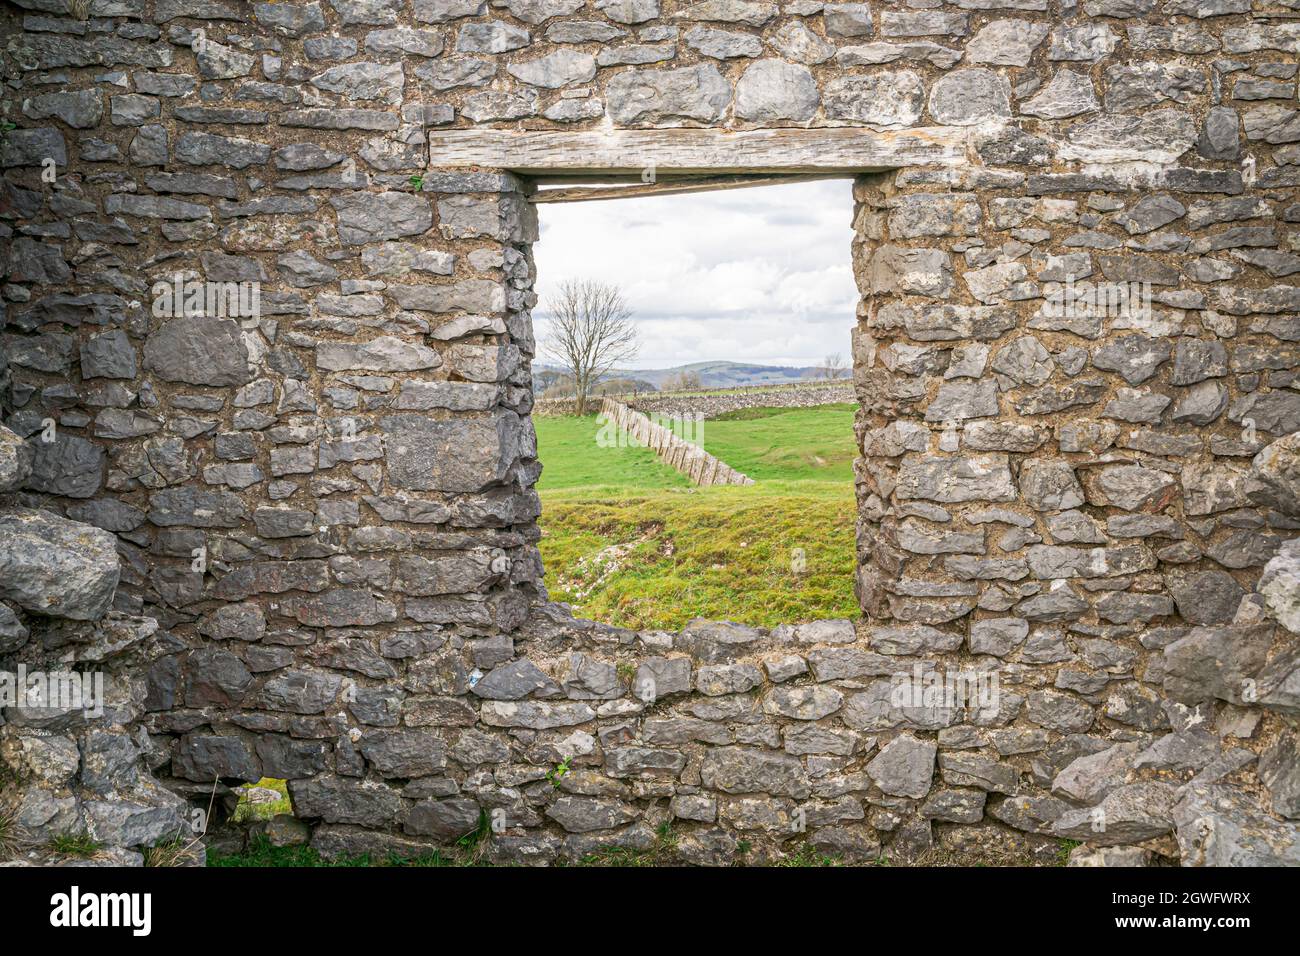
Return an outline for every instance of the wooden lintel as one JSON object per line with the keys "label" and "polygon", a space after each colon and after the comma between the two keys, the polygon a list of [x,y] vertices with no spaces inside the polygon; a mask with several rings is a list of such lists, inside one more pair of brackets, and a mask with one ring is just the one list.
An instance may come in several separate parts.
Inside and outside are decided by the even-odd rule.
{"label": "wooden lintel", "polygon": [[429,130],[430,166],[448,168],[472,167],[508,170],[527,175],[626,174],[654,175],[656,179],[671,174],[848,174],[921,165],[955,166],[965,163],[967,131],[946,126],[895,131],[880,131],[862,128],[785,129],[736,131],[712,129],[606,130],[564,132],[485,129]]}
{"label": "wooden lintel", "polygon": [[705,176],[687,177],[623,186],[554,188],[539,190],[529,197],[530,201],[537,204],[576,202],[675,195],[708,191],[728,190],[838,178],[843,178],[846,174],[829,173],[821,174]]}

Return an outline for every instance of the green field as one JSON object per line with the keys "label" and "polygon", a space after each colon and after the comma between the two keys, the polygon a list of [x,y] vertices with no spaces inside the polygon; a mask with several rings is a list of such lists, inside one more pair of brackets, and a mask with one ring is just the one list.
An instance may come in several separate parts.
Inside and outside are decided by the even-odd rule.
{"label": "green field", "polygon": [[544,472],[539,487],[543,503],[541,547],[551,598],[572,604],[578,615],[627,627],[677,629],[694,617],[719,618],[760,625],[857,614],[853,592],[855,511],[851,464],[855,454],[851,404],[803,409],[753,409],[707,421],[702,428],[704,449],[756,480],[754,485],[696,488],[643,447],[601,447],[597,417],[542,417],[535,420]]}

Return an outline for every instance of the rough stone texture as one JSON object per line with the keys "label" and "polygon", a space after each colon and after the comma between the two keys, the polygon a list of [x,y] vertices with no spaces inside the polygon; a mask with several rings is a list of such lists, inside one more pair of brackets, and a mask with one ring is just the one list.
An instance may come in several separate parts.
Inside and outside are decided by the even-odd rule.
{"label": "rough stone texture", "polygon": [[[1293,24],[1238,3],[1087,2],[1078,7],[979,3],[783,5],[710,0],[666,10],[655,0],[515,0],[502,4],[342,0],[328,4],[259,4],[258,16],[226,19],[225,5],[95,4],[89,28],[52,1],[4,8],[9,129],[0,145],[5,327],[0,343],[0,485],[5,513],[35,508],[95,525],[96,552],[124,556],[112,612],[157,620],[157,634],[131,642],[116,625],[51,623],[53,585],[1,596],[0,657],[73,646],[117,665],[138,706],[109,716],[108,732],[147,730],[149,768],[188,799],[274,768],[293,780],[297,811],[325,852],[446,844],[489,809],[505,810],[493,858],[544,863],[601,839],[637,841],[652,807],[675,806],[683,862],[731,863],[740,837],[760,845],[803,809],[812,845],[858,859],[929,846],[932,821],[1084,837],[1088,861],[1294,862],[1294,787],[1282,731],[1299,710],[1295,557],[1300,306]],[[446,169],[428,151],[428,128],[679,128],[934,127],[969,144],[967,163],[860,175],[854,186],[855,358],[860,629],[693,626],[678,634],[634,634],[572,620],[547,604],[537,549],[537,453],[532,431],[533,185],[503,171]],[[43,748],[6,714],[4,760],[26,770],[3,794],[43,833],[91,827],[126,848],[163,834],[167,800],[82,791],[113,775],[115,743],[74,736]],[[953,671],[971,651],[1007,675],[995,705],[895,698],[890,685],[918,661]],[[257,283],[256,315],[159,309],[155,282]],[[1077,763],[1141,736],[1142,749],[1091,781]],[[658,690],[654,710],[619,677],[645,666]],[[104,580],[64,606],[101,614]],[[544,775],[567,756],[579,774],[558,789]],[[98,756],[70,783],[68,746]],[[1186,734],[1186,706],[1221,745]],[[1100,840],[1085,812],[1102,806],[1112,822]],[[63,577],[34,560],[26,581]],[[1139,308],[1117,308],[1118,283]]]}
{"label": "rough stone texture", "polygon": [[[195,821],[185,800],[155,779],[156,755],[147,735],[145,716],[151,664],[179,650],[154,618],[108,610],[119,576],[112,534],[42,512],[12,509],[3,513],[8,525],[0,530],[0,560],[10,587],[0,598],[14,600],[35,613],[19,613],[0,602],[0,673],[11,683],[19,673],[27,676],[21,698],[5,707],[0,727],[1,812],[8,818],[5,865],[143,865],[148,849],[183,839],[194,849]],[[91,859],[61,856],[49,846],[54,837],[83,835],[100,845]],[[179,857],[186,864],[203,863],[202,846]],[[35,600],[23,601],[38,587]]]}
{"label": "rough stone texture", "polygon": [[97,620],[109,609],[118,583],[119,571],[115,537],[110,533],[39,510],[11,509],[0,512],[0,539],[5,545],[0,551],[0,600],[9,600],[30,611],[78,620]]}

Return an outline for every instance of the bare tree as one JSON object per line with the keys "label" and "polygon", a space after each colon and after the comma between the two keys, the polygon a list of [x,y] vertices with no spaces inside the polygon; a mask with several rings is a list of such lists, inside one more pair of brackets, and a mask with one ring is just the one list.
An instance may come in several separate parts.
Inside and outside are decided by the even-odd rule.
{"label": "bare tree", "polygon": [[664,383],[664,391],[690,391],[702,389],[700,375],[694,371],[686,370],[667,378]]}
{"label": "bare tree", "polygon": [[843,377],[847,371],[847,366],[844,357],[839,353],[834,353],[826,356],[823,362],[822,373],[827,380],[833,381]]}
{"label": "bare tree", "polygon": [[585,415],[587,401],[594,385],[617,365],[631,361],[639,350],[635,326],[631,321],[631,311],[616,286],[592,280],[572,280],[563,282],[548,304],[551,317],[551,329],[544,348],[572,380],[577,401],[577,415]]}

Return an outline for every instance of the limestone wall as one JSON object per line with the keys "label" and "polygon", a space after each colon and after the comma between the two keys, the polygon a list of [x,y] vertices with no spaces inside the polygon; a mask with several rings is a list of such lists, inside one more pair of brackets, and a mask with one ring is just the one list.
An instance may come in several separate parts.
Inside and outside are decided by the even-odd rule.
{"label": "limestone wall", "polygon": [[[754,408],[802,408],[856,401],[851,381],[780,387],[755,386],[717,391],[709,390],[696,393],[646,393],[610,396],[644,413],[658,412],[666,415],[697,416],[708,419],[730,412]],[[533,410],[534,415],[571,415],[575,413],[576,399],[538,399]]]}
{"label": "limestone wall", "polygon": [[[184,796],[267,774],[290,778],[296,806],[326,850],[368,841],[443,842],[499,809],[493,853],[533,860],[674,814],[688,859],[723,859],[743,840],[776,854],[799,840],[913,858],[955,826],[977,826],[981,841],[1079,833],[1079,813],[1103,807],[1090,843],[1136,843],[1199,863],[1295,858],[1295,634],[1271,622],[1293,612],[1295,577],[1282,550],[1297,528],[1293,433],[1300,431],[1296,65],[1300,28],[1283,7],[1226,0],[967,0],[929,5],[642,0],[337,0],[307,4],[125,0],[25,0],[2,11],[5,131],[0,145],[6,424],[28,447],[32,465],[4,506],[44,509],[114,534],[122,566],[112,608],[157,621],[167,654],[133,665],[145,682],[151,770]],[[967,144],[967,163],[866,174],[855,185],[853,264],[862,295],[856,330],[860,630],[851,644],[814,630],[805,673],[758,665],[785,637],[635,635],[554,619],[537,554],[537,456],[531,421],[533,183],[500,169],[448,169],[427,148],[429,130],[480,127],[565,131],[642,127],[922,129]],[[880,715],[876,654],[907,674],[915,658],[990,664],[1002,677],[997,717]],[[640,701],[608,678],[678,653],[695,661],[681,695]],[[1069,281],[1147,284],[1135,313],[1050,306]],[[228,296],[185,315],[166,295],[189,282]],[[42,780],[10,772],[4,801],[38,801]],[[566,753],[584,773],[554,786],[544,775]],[[856,663],[828,669],[811,658],[826,643]],[[1270,558],[1272,596],[1254,595]],[[509,683],[505,698],[473,692]]]}
{"label": "limestone wall", "polygon": [[629,403],[639,411],[675,415],[699,416],[707,420],[729,412],[755,408],[806,408],[829,404],[853,402],[855,398],[852,383],[845,381],[838,383],[825,383],[784,387],[757,387],[691,395],[650,395],[636,397]]}
{"label": "limestone wall", "polygon": [[704,450],[702,445],[684,440],[667,426],[610,398],[602,400],[602,414],[607,422],[638,443],[653,450],[663,462],[688,477],[693,484],[701,486],[753,484],[753,480]]}

